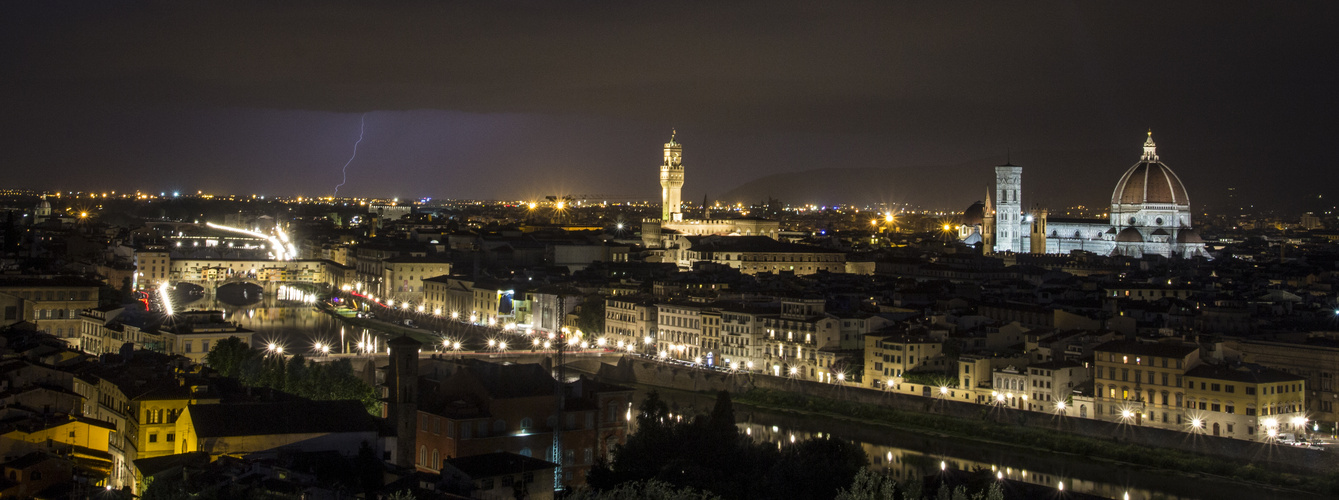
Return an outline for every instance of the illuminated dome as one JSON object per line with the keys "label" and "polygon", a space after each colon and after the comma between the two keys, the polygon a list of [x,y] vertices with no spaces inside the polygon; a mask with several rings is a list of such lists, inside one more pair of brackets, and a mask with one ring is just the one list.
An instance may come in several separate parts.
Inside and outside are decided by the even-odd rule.
{"label": "illuminated dome", "polygon": [[1183,184],[1173,171],[1158,160],[1150,133],[1144,145],[1144,154],[1140,161],[1125,172],[1117,184],[1112,196],[1112,205],[1155,204],[1178,205],[1189,205],[1188,196]]}
{"label": "illuminated dome", "polygon": [[1143,153],[1140,161],[1125,171],[1118,182],[1112,196],[1110,223],[1117,228],[1139,227],[1147,242],[1155,228],[1191,228],[1190,205],[1185,187],[1176,174],[1159,160],[1150,132],[1143,146]]}

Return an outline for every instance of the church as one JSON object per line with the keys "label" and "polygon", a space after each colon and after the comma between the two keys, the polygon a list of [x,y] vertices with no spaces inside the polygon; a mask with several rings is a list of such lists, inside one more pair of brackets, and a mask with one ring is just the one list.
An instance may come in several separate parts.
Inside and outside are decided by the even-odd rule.
{"label": "church", "polygon": [[972,220],[974,212],[982,214],[979,225],[973,220],[965,221],[971,230],[963,232],[964,242],[971,244],[981,243],[987,253],[1067,254],[1075,250],[1090,252],[1100,255],[1138,257],[1157,255],[1168,257],[1208,257],[1203,240],[1192,228],[1192,217],[1186,189],[1176,174],[1159,159],[1150,131],[1144,144],[1142,157],[1119,178],[1113,192],[1108,220],[1049,217],[1045,209],[1025,211],[1021,199],[1023,167],[1009,163],[995,167],[996,180],[993,199],[988,191],[985,203],[968,209],[965,217]]}

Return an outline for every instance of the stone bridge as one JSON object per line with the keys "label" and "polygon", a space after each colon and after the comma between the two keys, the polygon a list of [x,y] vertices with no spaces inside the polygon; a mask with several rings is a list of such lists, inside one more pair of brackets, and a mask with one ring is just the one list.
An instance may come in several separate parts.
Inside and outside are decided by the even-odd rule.
{"label": "stone bridge", "polygon": [[214,296],[217,292],[218,288],[226,285],[241,284],[250,284],[262,288],[264,295],[269,296],[277,294],[282,285],[297,286],[311,289],[308,291],[317,291],[317,286],[311,282],[299,281],[281,281],[263,280],[252,277],[242,277],[234,276],[221,280],[204,280],[176,279],[172,280],[172,284],[187,283],[202,287],[206,296]]}

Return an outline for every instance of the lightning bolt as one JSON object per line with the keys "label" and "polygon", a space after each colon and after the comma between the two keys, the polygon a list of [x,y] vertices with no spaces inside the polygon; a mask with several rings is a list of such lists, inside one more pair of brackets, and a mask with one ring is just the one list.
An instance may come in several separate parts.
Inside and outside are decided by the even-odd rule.
{"label": "lightning bolt", "polygon": [[343,179],[341,183],[334,187],[334,196],[338,196],[338,189],[347,183],[347,168],[356,157],[358,147],[364,137],[366,112],[360,116],[360,132],[358,140],[354,143],[353,153],[342,169]]}

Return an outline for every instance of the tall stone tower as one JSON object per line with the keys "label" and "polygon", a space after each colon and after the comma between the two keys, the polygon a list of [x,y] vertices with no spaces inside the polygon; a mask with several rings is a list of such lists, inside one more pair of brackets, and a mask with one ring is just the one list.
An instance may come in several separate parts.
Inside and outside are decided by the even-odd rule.
{"label": "tall stone tower", "polygon": [[664,158],[660,170],[660,183],[662,187],[662,220],[669,221],[675,221],[682,220],[681,205],[682,207],[681,191],[684,181],[684,172],[682,164],[682,146],[674,140],[676,134],[672,131],[671,140],[664,145]]}
{"label": "tall stone tower", "polygon": [[1023,242],[1024,236],[1020,196],[1022,167],[1006,161],[1006,165],[995,166],[996,178],[996,194],[995,198],[996,220],[995,224],[996,230],[994,252],[1024,252]]}
{"label": "tall stone tower", "polygon": [[419,353],[422,343],[407,336],[401,336],[387,341],[390,351],[390,360],[385,382],[388,389],[387,400],[387,422],[395,428],[396,442],[394,464],[404,467],[411,467],[415,465],[416,450],[418,379]]}

